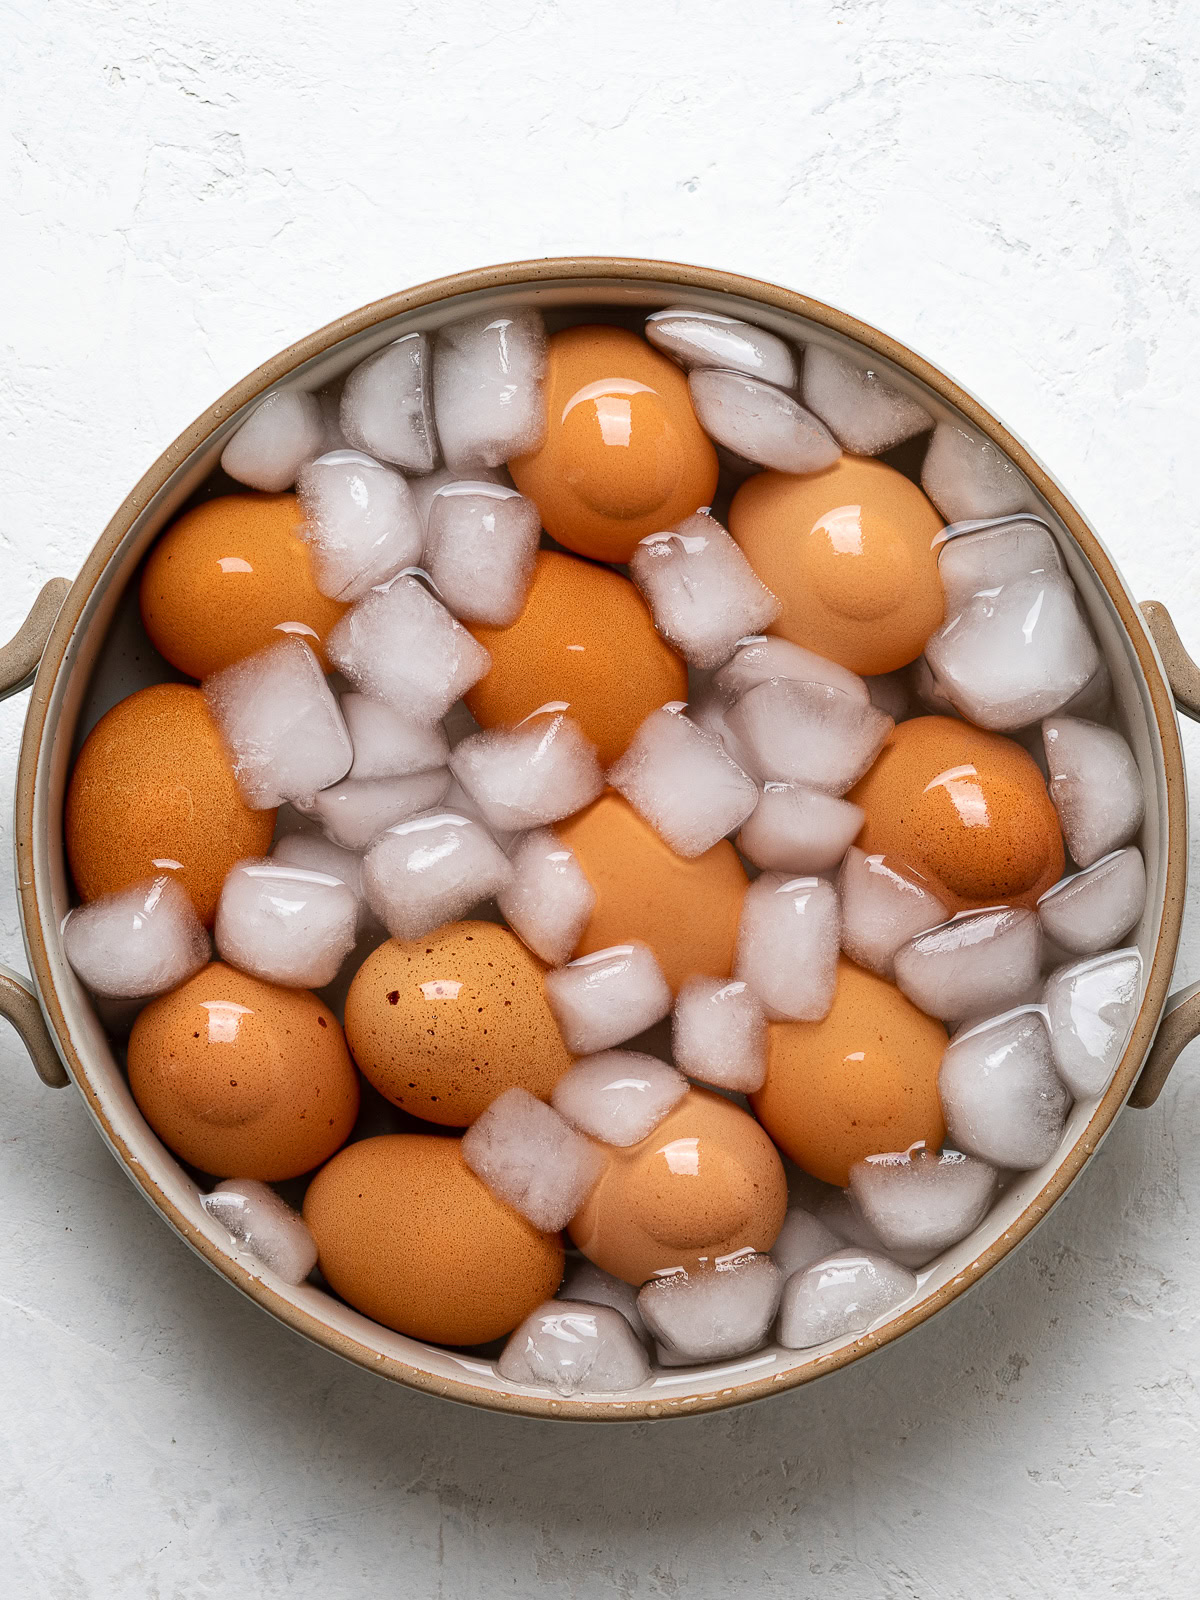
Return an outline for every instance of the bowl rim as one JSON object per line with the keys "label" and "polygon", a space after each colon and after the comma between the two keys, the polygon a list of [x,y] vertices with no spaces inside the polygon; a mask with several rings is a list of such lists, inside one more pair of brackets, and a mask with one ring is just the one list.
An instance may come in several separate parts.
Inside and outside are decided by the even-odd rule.
{"label": "bowl rim", "polygon": [[[839,309],[778,285],[713,268],[642,258],[577,256],[502,263],[434,279],[373,301],[331,322],[272,356],[214,402],[161,453],[114,513],[72,583],[42,656],[24,724],[16,781],[15,836],[19,903],[27,952],[44,1014],[69,1072],[100,1131],[129,1177],[176,1231],[212,1268],[292,1330],[361,1367],[417,1390],[492,1410],[538,1418],[633,1422],[710,1412],[795,1389],[891,1343],[947,1306],[999,1264],[1040,1222],[1084,1168],[1130,1093],[1161,1019],[1174,964],[1184,907],[1187,852],[1186,781],[1174,703],[1157,650],[1142,615],[1109,556],[1076,507],[1039,461],[976,398],[903,343]],[[591,280],[651,282],[728,295],[799,316],[853,340],[914,375],[1012,459],[1062,520],[1104,588],[1140,665],[1160,740],[1167,802],[1163,839],[1164,903],[1141,1006],[1117,1073],[1076,1140],[1014,1223],[960,1272],[923,1300],[852,1343],[775,1376],[711,1382],[697,1392],[634,1400],[589,1401],[504,1393],[464,1379],[444,1378],[372,1349],[287,1300],[203,1234],[147,1174],[108,1115],[70,1032],[54,983],[33,871],[38,772],[44,741],[55,732],[49,715],[52,691],[85,605],[128,530],[180,466],[229,418],[295,369],[380,323],[469,293]]]}

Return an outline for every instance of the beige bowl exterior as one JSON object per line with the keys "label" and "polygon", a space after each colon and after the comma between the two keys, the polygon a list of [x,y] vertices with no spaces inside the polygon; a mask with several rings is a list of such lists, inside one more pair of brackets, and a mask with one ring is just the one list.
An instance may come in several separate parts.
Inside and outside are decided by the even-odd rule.
{"label": "beige bowl exterior", "polygon": [[[1163,1018],[1183,914],[1187,850],[1185,777],[1172,689],[1148,622],[1083,517],[1039,464],[978,402],[914,352],[844,313],[782,288],[706,268],[640,260],[587,258],[523,262],[487,268],[408,289],[348,315],[278,354],[222,397],[161,455],[115,514],[68,592],[44,646],[25,725],[18,772],[15,835],[20,900],[27,950],[43,1013],[10,979],[0,980],[0,1009],[24,1034],[44,1078],[55,1080],[55,1048],[107,1142],[143,1195],[212,1267],[287,1326],[362,1367],[411,1387],[479,1406],[536,1417],[633,1421],[692,1414],[763,1398],[833,1371],[908,1332],[967,1290],[1026,1237],[1082,1170],[1135,1086]],[[858,346],[937,415],[956,415],[1001,449],[1023,472],[1059,538],[1112,670],[1117,695],[1148,789],[1145,848],[1151,893],[1139,937],[1146,963],[1145,996],[1121,1065],[1103,1098],[1078,1107],[1055,1161],[1013,1188],[994,1214],[931,1275],[915,1300],[866,1334],[816,1352],[762,1353],[702,1371],[670,1371],[629,1396],[561,1399],[500,1380],[490,1362],[436,1349],[385,1331],[308,1284],[294,1290],[235,1254],[198,1204],[198,1191],[141,1120],[91,1004],[62,958],[59,929],[70,900],[62,837],[62,806],[75,728],[93,668],[102,653],[119,598],[151,541],[210,470],[244,411],[268,390],[293,380],[312,389],[411,327],[433,327],[472,311],[515,301],[547,307],[626,306],[631,312],[684,301],[741,314],[792,337]],[[1200,1000],[1189,992],[1165,1024],[1135,1100],[1149,1104],[1183,1044],[1200,1031]],[[1146,607],[1185,710],[1200,706],[1200,681],[1160,608]],[[31,665],[60,589],[45,597],[41,630],[32,620],[9,660],[11,688]]]}

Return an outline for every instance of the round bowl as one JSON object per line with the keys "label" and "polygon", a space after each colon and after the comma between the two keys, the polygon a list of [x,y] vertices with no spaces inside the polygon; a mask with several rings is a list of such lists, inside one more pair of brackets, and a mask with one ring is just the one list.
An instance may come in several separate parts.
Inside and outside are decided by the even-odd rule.
{"label": "round bowl", "polygon": [[[693,1414],[764,1398],[838,1369],[919,1326],[994,1269],[1031,1231],[1081,1172],[1127,1099],[1150,1104],[1182,1046],[1200,1031],[1200,994],[1167,995],[1183,914],[1187,850],[1185,780],[1174,699],[1193,715],[1200,709],[1200,679],[1161,607],[1139,609],[1105,550],[1070,500],[1031,455],[979,403],[928,362],[868,325],[795,292],[715,270],[643,260],[592,258],[514,263],[469,272],[405,290],[339,319],[280,353],[225,394],[168,448],[133,489],[97,542],[74,582],[49,584],[22,632],[0,655],[0,688],[22,688],[40,657],[22,740],[16,792],[16,844],[20,904],[34,990],[11,973],[0,974],[0,1011],[19,1028],[45,1081],[74,1084],[119,1163],[164,1220],[227,1281],[297,1333],[385,1378],[469,1404],[541,1418],[636,1420]],[[636,326],[647,309],[679,303],[726,312],[800,342],[833,345],[864,357],[939,420],[951,419],[1004,452],[1028,482],[1032,504],[1054,532],[1112,673],[1117,714],[1141,768],[1148,800],[1141,842],[1147,865],[1149,898],[1136,938],[1145,962],[1145,994],[1122,1061],[1102,1098],[1076,1102],[1056,1156],[1038,1171],[1021,1174],[977,1229],[922,1273],[917,1298],[864,1333],[809,1351],[770,1349],[709,1367],[656,1372],[642,1388],[620,1395],[562,1399],[502,1379],[489,1359],[427,1345],[380,1327],[314,1285],[289,1286],[231,1251],[229,1237],[201,1209],[198,1189],[142,1119],[94,1006],[64,959],[59,927],[71,903],[63,840],[63,799],[71,761],[85,733],[109,705],[149,680],[133,579],[151,543],[214,468],[226,441],[252,405],[277,387],[320,388],[402,332],[433,329],[469,313],[514,304],[538,306],[555,325],[601,316]]]}

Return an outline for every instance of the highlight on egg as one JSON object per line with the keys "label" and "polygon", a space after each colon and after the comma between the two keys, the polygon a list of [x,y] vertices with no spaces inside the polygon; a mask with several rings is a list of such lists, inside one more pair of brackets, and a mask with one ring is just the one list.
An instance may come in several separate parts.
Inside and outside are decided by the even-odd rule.
{"label": "highlight on egg", "polygon": [[957,1271],[1015,1174],[1047,1162],[1115,1072],[1141,998],[1145,788],[1055,528],[983,450],[858,348],[806,344],[773,312],[760,327],[711,305],[647,306],[643,325],[631,299],[600,324],[514,302],[396,337],[319,396],[282,387],[240,421],[224,469],[157,540],[139,578],[140,608],[156,678],[100,715],[73,759],[63,824],[75,901],[64,909],[63,952],[126,1054],[129,1088],[144,1120],[204,1193],[203,1224],[284,1293],[303,1280],[399,1335],[469,1351],[515,1394],[625,1394],[679,1366],[706,1372],[791,1349],[826,1354],[875,1331],[920,1292],[915,1274]]}

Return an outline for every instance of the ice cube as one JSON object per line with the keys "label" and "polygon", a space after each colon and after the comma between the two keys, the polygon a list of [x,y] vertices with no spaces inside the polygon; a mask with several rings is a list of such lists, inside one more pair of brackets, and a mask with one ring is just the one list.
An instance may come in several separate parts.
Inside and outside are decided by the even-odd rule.
{"label": "ice cube", "polygon": [[589,953],[546,975],[544,989],[569,1052],[578,1056],[606,1050],[640,1033],[665,1017],[671,1009],[672,996],[651,949],[641,944],[624,944]]}
{"label": "ice cube", "polygon": [[673,1057],[681,1071],[708,1084],[748,1094],[762,1088],[766,1074],[766,1021],[762,1006],[752,989],[745,982],[699,976],[689,979],[680,990],[675,1003],[672,1032]]}
{"label": "ice cube", "polygon": [[321,453],[324,446],[324,429],[320,405],[313,395],[296,391],[277,391],[269,396],[254,409],[225,445],[221,458],[221,467],[229,476],[253,489],[274,493],[290,489],[301,466]]}
{"label": "ice cube", "polygon": [[559,1299],[609,1307],[623,1316],[639,1340],[649,1342],[649,1336],[637,1307],[637,1288],[609,1274],[584,1257],[578,1257],[573,1262],[569,1261],[563,1283],[559,1291]]}
{"label": "ice cube", "polygon": [[596,892],[587,879],[574,853],[547,828],[522,835],[509,854],[514,876],[509,885],[498,897],[501,914],[522,940],[548,965],[563,965],[577,945],[596,902]]}
{"label": "ice cube", "polygon": [[491,659],[488,653],[413,576],[400,575],[385,586],[374,589],[345,614],[329,634],[326,645],[330,659],[360,691],[387,703],[402,714],[419,721],[434,722],[490,669]]}
{"label": "ice cube", "polygon": [[683,706],[675,703],[651,712],[639,727],[622,756],[609,771],[608,781],[677,853],[686,858],[698,857],[739,826],[758,804],[758,787],[732,760],[720,742],[682,714]]}
{"label": "ice cube", "polygon": [[1139,1007],[1141,993],[1142,959],[1136,948],[1126,948],[1058,969],[1048,980],[1043,996],[1053,1058],[1060,1078],[1078,1099],[1100,1094],[1107,1088],[1125,1047]]}
{"label": "ice cube", "polygon": [[987,1212],[996,1189],[996,1172],[986,1162],[954,1150],[929,1151],[922,1145],[905,1152],[873,1155],[853,1165],[850,1175],[850,1190],[869,1226],[881,1239],[889,1255],[903,1265],[918,1268],[971,1232]]}
{"label": "ice cube", "polygon": [[445,766],[450,751],[444,728],[439,723],[416,721],[382,702],[352,691],[340,697],[341,710],[350,735],[354,754],[349,776],[353,780],[403,777]]}
{"label": "ice cube", "polygon": [[578,1060],[556,1083],[551,1094],[551,1105],[569,1122],[596,1140],[620,1147],[628,1147],[647,1137],[664,1117],[688,1093],[688,1080],[656,1057],[633,1051],[609,1050]]}
{"label": "ice cube", "polygon": [[570,815],[586,806],[603,791],[604,781],[595,749],[568,712],[567,703],[555,702],[536,710],[511,729],[492,728],[467,737],[456,746],[449,759],[450,769],[490,826],[513,831],[539,827]]}
{"label": "ice cube", "polygon": [[738,847],[747,858],[760,868],[795,873],[823,873],[836,869],[863,825],[865,814],[856,804],[798,784],[771,781],[764,784],[757,806],[745,822],[738,837]]}
{"label": "ice cube", "polygon": [[752,986],[770,1019],[821,1020],[831,1008],[835,989],[840,923],[837,895],[831,883],[816,877],[789,878],[779,873],[763,873],[749,885],[744,896],[739,924],[734,976]]}
{"label": "ice cube", "polygon": [[362,858],[360,854],[341,848],[319,832],[294,832],[278,838],[272,849],[270,859],[283,864],[326,875],[343,883],[354,893],[359,907],[359,932],[377,922],[366,903],[362,888]]}
{"label": "ice cube", "polygon": [[205,965],[209,958],[209,939],[181,882],[164,874],[120,891],[100,897],[69,912],[62,929],[64,955],[86,987],[97,995],[115,999],[147,998],[177,987]]}
{"label": "ice cube", "polygon": [[528,1315],[510,1336],[497,1362],[498,1373],[508,1381],[551,1390],[565,1397],[582,1393],[615,1393],[635,1388],[649,1380],[650,1368],[644,1348],[621,1313],[608,1307],[560,1298],[547,1302]]}
{"label": "ice cube", "polygon": [[838,883],[842,917],[841,940],[843,950],[854,962],[891,981],[894,977],[894,958],[897,950],[913,938],[947,920],[947,908],[917,871],[885,855],[868,855],[854,846],[847,851]]}
{"label": "ice cube", "polygon": [[1099,670],[1100,656],[1071,582],[1059,574],[1033,575],[1017,579],[973,597],[927,641],[925,655],[939,690],[965,718],[990,731],[1012,731],[1053,713],[1080,692]]}
{"label": "ice cube", "polygon": [[218,1183],[211,1193],[200,1197],[201,1206],[217,1223],[228,1231],[234,1242],[282,1280],[293,1285],[303,1283],[317,1264],[317,1245],[302,1217],[267,1184],[254,1179],[227,1179]]}
{"label": "ice cube", "polygon": [[424,541],[423,525],[404,477],[359,451],[339,450],[322,455],[301,467],[297,480],[297,490],[305,519],[299,530],[309,546],[316,587],[326,595],[349,603],[361,599],[374,587],[420,560]]}
{"label": "ice cube", "polygon": [[870,698],[866,680],[838,664],[788,640],[771,636],[758,636],[744,639],[734,655],[712,678],[712,688],[726,709],[758,685],[774,679],[785,679],[825,685],[839,689],[856,701],[865,702]]}
{"label": "ice cube", "polygon": [[1025,577],[1038,576],[1066,577],[1064,566],[1048,526],[1038,517],[1020,515],[964,522],[945,528],[937,541],[938,569],[945,596],[947,617],[952,617],[977,595]]}
{"label": "ice cube", "polygon": [[242,860],[229,871],[223,884],[216,914],[215,935],[217,950],[224,961],[264,981],[289,987],[318,988],[332,982],[355,943],[360,906],[353,889],[337,878],[271,858]]}
{"label": "ice cube", "polygon": [[869,702],[827,684],[775,678],[761,683],[744,694],[726,713],[727,724],[752,757],[752,775],[762,780],[792,782],[841,796],[868,770],[894,727],[892,719]]}
{"label": "ice cube", "polygon": [[795,386],[798,366],[791,348],[780,337],[743,321],[712,312],[685,307],[670,307],[647,316],[644,333],[649,342],[688,371],[698,368],[715,368],[744,373],[785,389]]}
{"label": "ice cube", "polygon": [[992,518],[1031,509],[1034,495],[1022,475],[992,443],[975,436],[955,422],[938,422],[922,465],[921,485],[948,524],[970,519]]}
{"label": "ice cube", "polygon": [[923,1012],[947,1022],[959,1022],[1017,1005],[1029,997],[1037,985],[1040,970],[1041,942],[1037,915],[1023,907],[1004,906],[964,912],[916,936],[896,950],[894,957],[895,983]]}
{"label": "ice cube", "polygon": [[426,333],[408,333],[367,358],[351,371],[345,382],[341,400],[340,425],[345,438],[355,448],[413,474],[427,474],[434,466],[438,455],[432,408],[429,341]]}
{"label": "ice cube", "polygon": [[737,372],[717,369],[694,369],[689,378],[689,389],[695,412],[705,432],[717,443],[746,460],[778,471],[795,474],[820,472],[840,459],[840,447],[821,421],[780,388]]}
{"label": "ice cube", "polygon": [[1073,955],[1090,955],[1111,948],[1138,923],[1146,902],[1146,871],[1140,850],[1134,845],[1111,853],[1077,874],[1066,877],[1040,897],[1037,910],[1045,933],[1063,950]]}
{"label": "ice cube", "polygon": [[644,1321],[664,1352],[675,1358],[671,1365],[723,1360],[758,1348],[764,1342],[779,1303],[782,1275],[770,1256],[747,1251],[717,1260],[715,1265],[692,1272],[676,1271],[646,1283],[638,1295],[638,1307]]}
{"label": "ice cube", "polygon": [[362,885],[368,904],[395,939],[412,939],[463,916],[470,908],[506,889],[513,873],[506,856],[481,823],[455,812],[433,812],[390,827],[372,846],[363,860]]}
{"label": "ice cube", "polygon": [[758,579],[742,552],[723,526],[708,514],[695,513],[669,531],[652,533],[635,547],[630,562],[630,573],[649,605],[658,630],[694,667],[715,668],[728,660],[740,640],[767,627],[779,614],[780,602]]}
{"label": "ice cube", "polygon": [[800,1205],[790,1205],[780,1232],[769,1252],[785,1280],[839,1249],[842,1240],[813,1214]]}
{"label": "ice cube", "polygon": [[334,843],[350,851],[364,851],[388,828],[438,806],[444,799],[450,783],[450,772],[445,767],[395,778],[347,779],[320,792],[302,808]]}
{"label": "ice cube", "polygon": [[950,1142],[957,1148],[1001,1168],[1021,1170],[1037,1168],[1052,1157],[1060,1141],[1071,1096],[1056,1075],[1047,1028],[1039,1007],[1022,1007],[955,1034],[943,1056],[938,1084]]}
{"label": "ice cube", "polygon": [[532,579],[541,530],[540,514],[535,504],[513,489],[480,481],[448,484],[431,500],[425,563],[443,602],[461,619],[501,627],[512,624],[522,612]]}
{"label": "ice cube", "polygon": [[932,427],[932,417],[914,400],[887,381],[870,362],[864,365],[837,351],[811,343],[804,348],[800,394],[805,405],[826,424],[844,450],[860,455],[877,455]]}
{"label": "ice cube", "polygon": [[471,1125],[462,1138],[461,1150],[464,1161],[497,1197],[521,1213],[535,1227],[550,1234],[563,1228],[581,1207],[603,1170],[604,1158],[594,1144],[569,1125],[556,1111],[519,1086],[504,1090]]}
{"label": "ice cube", "polygon": [[435,500],[445,488],[465,483],[477,484],[481,482],[513,487],[505,470],[480,467],[468,472],[454,472],[444,467],[422,476],[411,480],[409,486],[423,526],[427,529],[430,511]]}
{"label": "ice cube", "polygon": [[432,362],[436,422],[446,465],[455,471],[498,466],[513,457],[533,450],[541,443],[545,426],[543,398],[547,352],[546,332],[540,313],[532,308],[514,308],[505,312],[484,312],[439,329]]}
{"label": "ice cube", "polygon": [[1063,715],[1043,720],[1042,731],[1049,774],[1049,788],[1070,854],[1080,868],[1087,867],[1134,837],[1143,820],[1145,805],[1144,789],[1137,764],[1127,743],[1115,730]]}
{"label": "ice cube", "polygon": [[788,1279],[782,1291],[777,1338],[783,1348],[806,1349],[831,1341],[866,1332],[876,1320],[898,1308],[915,1293],[918,1284],[914,1274],[882,1254],[853,1247],[834,1252]]}
{"label": "ice cube", "polygon": [[272,809],[286,800],[306,800],[347,774],[354,754],[339,705],[310,646],[297,636],[284,636],[277,642],[208,677],[201,687],[229,754],[242,796],[250,808]]}

